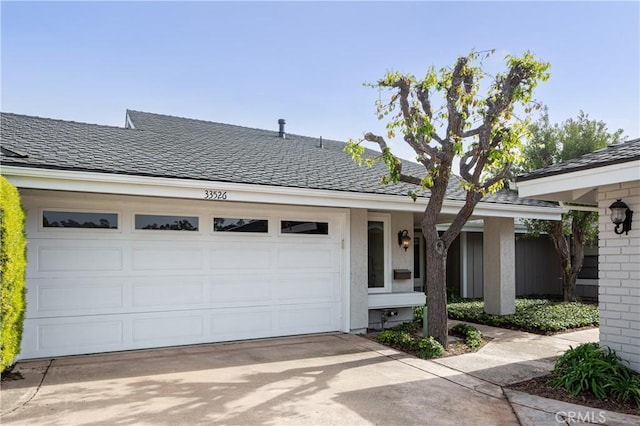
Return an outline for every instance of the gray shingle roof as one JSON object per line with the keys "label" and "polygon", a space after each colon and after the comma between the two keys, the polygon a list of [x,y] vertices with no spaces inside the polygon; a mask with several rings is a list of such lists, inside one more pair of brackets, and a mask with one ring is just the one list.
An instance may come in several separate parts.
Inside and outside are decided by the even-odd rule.
{"label": "gray shingle roof", "polygon": [[546,167],[518,177],[516,181],[525,181],[549,176],[562,174],[600,167],[623,163],[636,160],[640,160],[640,138],[615,145],[610,146],[584,155],[571,160]]}
{"label": "gray shingle roof", "polygon": [[[329,140],[323,140],[323,147],[319,146],[319,139],[289,134],[286,139],[279,138],[277,131],[273,131],[135,111],[126,111],[134,129],[58,120],[6,113],[0,115],[2,151],[0,157],[3,165],[40,168],[239,183],[378,194],[403,195],[416,188],[410,184],[382,185],[379,180],[385,171],[384,165],[377,164],[370,168],[357,166],[343,149],[345,143]],[[514,192],[504,191],[485,198],[487,202],[537,206],[551,206],[543,201],[519,199]],[[453,179],[446,197],[452,200],[464,200],[464,191]],[[422,165],[405,161],[403,168],[420,177],[424,169]]]}

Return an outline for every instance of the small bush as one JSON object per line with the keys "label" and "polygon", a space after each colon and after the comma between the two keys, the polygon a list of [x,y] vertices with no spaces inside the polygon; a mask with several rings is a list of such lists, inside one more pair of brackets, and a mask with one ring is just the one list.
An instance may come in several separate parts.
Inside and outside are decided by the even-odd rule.
{"label": "small bush", "polygon": [[397,344],[397,340],[396,340],[399,333],[396,332],[392,330],[383,330],[377,337],[378,342],[384,345],[391,346]]}
{"label": "small bush", "polygon": [[444,355],[444,347],[432,337],[414,337],[410,332],[390,329],[382,331],[378,336],[377,340],[379,343],[396,348],[403,351],[413,353],[417,356],[424,359],[438,357]]}
{"label": "small bush", "polygon": [[515,301],[516,314],[506,316],[490,315],[484,312],[484,302],[480,300],[470,300],[448,304],[448,314],[450,318],[458,320],[483,324],[500,327],[511,328],[538,333],[545,333],[556,332],[588,326],[597,326],[599,322],[598,306],[573,302],[555,302],[545,299],[526,299],[520,298]]}
{"label": "small bush", "polygon": [[442,345],[436,340],[432,336],[416,339],[415,348],[415,352],[418,357],[425,359],[439,357],[443,355],[445,351]]}
{"label": "small bush", "polygon": [[451,332],[455,335],[464,338],[466,345],[473,349],[478,348],[483,342],[483,334],[476,328],[467,324],[460,323],[451,328]]}
{"label": "small bush", "polygon": [[17,189],[2,176],[0,176],[0,274],[1,278],[0,291],[0,373],[5,371],[11,365],[20,351],[25,305],[26,238],[24,232],[24,214]]}
{"label": "small bush", "polygon": [[585,343],[574,348],[572,347],[556,360],[552,373],[554,377],[551,384],[556,387],[562,387],[574,397],[585,391],[592,394],[597,398],[603,400],[611,396],[623,402],[633,401],[640,408],[640,376],[622,363],[620,358],[611,348],[602,348],[596,343]]}
{"label": "small bush", "polygon": [[420,329],[421,329],[422,325],[422,324],[415,321],[409,321],[411,322],[407,322],[401,323],[390,328],[389,330],[400,331],[405,331],[410,333],[414,333]]}
{"label": "small bush", "polygon": [[413,310],[413,314],[414,322],[418,322],[422,323],[423,322],[424,314],[424,306],[415,306]]}

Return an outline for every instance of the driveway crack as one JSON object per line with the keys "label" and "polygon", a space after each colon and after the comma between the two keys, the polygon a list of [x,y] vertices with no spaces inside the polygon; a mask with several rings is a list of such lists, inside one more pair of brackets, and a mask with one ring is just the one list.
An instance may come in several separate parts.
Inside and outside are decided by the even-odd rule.
{"label": "driveway crack", "polygon": [[50,359],[48,364],[44,372],[40,381],[40,382],[31,396],[24,402],[18,405],[11,410],[6,413],[7,414],[13,413],[14,412],[20,408],[25,407],[28,403],[32,401],[39,392],[40,388],[41,388],[50,368],[54,360],[55,359]]}

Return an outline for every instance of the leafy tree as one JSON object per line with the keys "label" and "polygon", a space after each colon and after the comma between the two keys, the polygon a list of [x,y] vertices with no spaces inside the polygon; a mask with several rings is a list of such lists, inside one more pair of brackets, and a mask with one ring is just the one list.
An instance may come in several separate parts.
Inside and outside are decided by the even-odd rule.
{"label": "leafy tree", "polygon": [[[426,243],[426,282],[428,333],[446,347],[447,343],[446,263],[448,249],[472,213],[477,203],[487,194],[497,190],[513,164],[518,160],[522,136],[528,129],[528,122],[515,117],[515,107],[522,106],[527,115],[531,110],[533,92],[539,82],[548,79],[549,64],[537,60],[528,52],[521,56],[506,55],[507,71],[494,76],[487,89],[481,92],[480,82],[485,75],[481,62],[493,52],[472,52],[457,59],[454,66],[440,69],[429,68],[421,80],[412,75],[390,72],[372,86],[391,94],[390,100],[379,100],[376,104],[379,119],[388,119],[386,137],[367,132],[362,139],[349,141],[346,148],[357,162],[371,165],[379,160],[387,166],[388,174],[381,178],[384,183],[408,182],[431,192],[421,223]],[[440,235],[435,228],[452,174],[453,160],[459,160],[461,177],[460,182],[466,191],[466,201],[446,231]],[[396,132],[401,134],[405,142],[411,146],[417,155],[417,161],[425,166],[425,173],[422,177],[403,173],[402,163],[390,150],[386,140],[395,137]],[[376,158],[365,158],[364,141],[376,143],[382,152]],[[418,194],[412,191],[408,194],[415,200]],[[434,95],[443,103],[434,104]]]}
{"label": "leafy tree", "polygon": [[[546,108],[541,118],[530,127],[531,138],[525,146],[523,151],[525,160],[518,171],[524,173],[572,159],[621,141],[622,129],[610,134],[604,122],[589,119],[588,115],[581,111],[576,119],[569,119],[560,125],[551,125],[549,119]],[[576,301],[576,282],[584,261],[584,251],[586,243],[595,239],[598,228],[598,215],[595,211],[571,210],[562,215],[562,221],[528,220],[525,223],[531,236],[538,236],[545,233],[550,236],[560,257],[562,269],[563,293],[565,301]]]}

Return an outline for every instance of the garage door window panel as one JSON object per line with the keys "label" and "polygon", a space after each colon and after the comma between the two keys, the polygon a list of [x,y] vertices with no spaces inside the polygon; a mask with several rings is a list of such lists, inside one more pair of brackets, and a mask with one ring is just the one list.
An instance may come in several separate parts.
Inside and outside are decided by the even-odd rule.
{"label": "garage door window panel", "polygon": [[87,229],[118,229],[118,213],[108,212],[66,211],[42,210],[42,228],[64,228]]}
{"label": "garage door window panel", "polygon": [[242,233],[249,234],[253,233],[266,234],[269,232],[268,220],[264,219],[231,218],[219,217],[214,217],[213,222],[213,228],[214,232],[227,233]]}
{"label": "garage door window panel", "polygon": [[199,218],[194,216],[161,215],[137,214],[135,216],[135,230],[184,231],[192,231],[197,232],[199,228]]}
{"label": "garage door window panel", "polygon": [[281,220],[281,234],[292,234],[315,235],[329,235],[329,226],[328,222],[304,221],[299,221]]}

